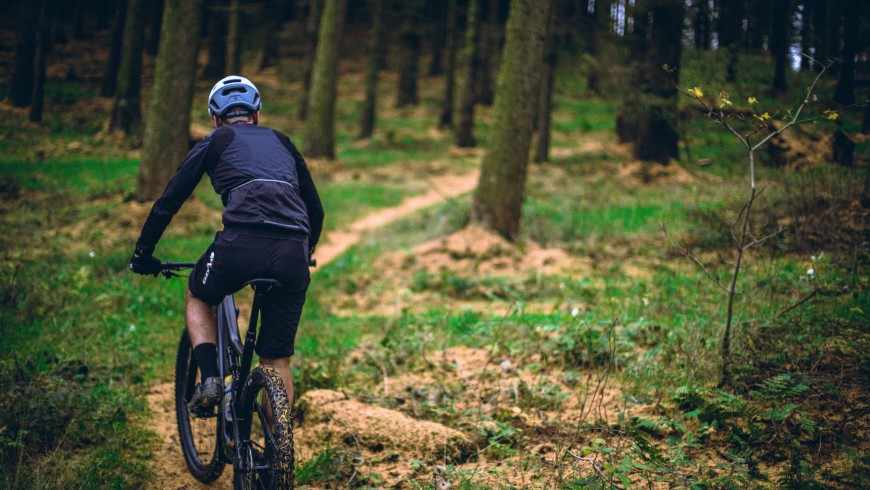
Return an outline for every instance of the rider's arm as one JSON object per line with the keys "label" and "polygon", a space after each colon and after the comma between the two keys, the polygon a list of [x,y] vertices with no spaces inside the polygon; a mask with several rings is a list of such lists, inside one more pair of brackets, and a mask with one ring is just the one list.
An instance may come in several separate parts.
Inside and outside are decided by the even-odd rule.
{"label": "rider's arm", "polygon": [[309,251],[312,253],[317,244],[321,234],[324,217],[324,211],[317,190],[305,161],[301,154],[296,147],[288,137],[277,131],[275,131],[276,136],[286,147],[295,161],[300,192],[300,195],[306,207],[308,214],[310,231],[309,240]]}
{"label": "rider's arm", "polygon": [[136,249],[146,255],[150,255],[170,222],[187,198],[192,194],[208,167],[206,158],[210,145],[211,138],[205,138],[194,146],[169,182],[162,196],[155,201],[137,242]]}
{"label": "rider's arm", "polygon": [[308,213],[310,230],[309,241],[309,250],[313,252],[321,234],[324,217],[324,211],[315,185],[305,162],[300,155],[297,159],[297,173],[299,180],[300,194],[306,206]]}

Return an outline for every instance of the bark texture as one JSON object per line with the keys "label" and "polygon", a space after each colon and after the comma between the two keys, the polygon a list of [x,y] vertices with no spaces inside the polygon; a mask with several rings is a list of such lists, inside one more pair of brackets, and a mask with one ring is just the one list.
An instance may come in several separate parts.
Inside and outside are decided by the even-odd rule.
{"label": "bark texture", "polygon": [[118,74],[121,60],[121,50],[123,38],[123,31],[126,8],[126,0],[115,0],[115,6],[111,24],[109,53],[105,69],[103,74],[100,93],[100,97],[112,97],[116,94]]}
{"label": "bark texture", "polygon": [[366,95],[361,116],[359,138],[369,138],[373,133],[375,125],[377,101],[377,92],[380,66],[383,64],[385,55],[385,40],[383,24],[383,0],[372,0],[372,25],[370,37],[371,41],[367,71],[366,86]]}
{"label": "bark texture", "polygon": [[308,114],[304,142],[304,149],[306,156],[315,157],[335,158],[335,124],[334,120],[337,88],[338,51],[345,14],[347,0],[326,0],[320,26],[311,83],[311,91],[308,102]]}
{"label": "bark texture", "polygon": [[226,68],[227,52],[227,45],[226,41],[228,26],[228,10],[225,0],[210,0],[207,2],[208,10],[207,28],[208,39],[207,50],[208,56],[206,64],[202,72],[201,77],[208,80],[216,80],[228,75]]}
{"label": "bark texture", "polygon": [[772,86],[772,91],[776,94],[786,93],[787,87],[786,73],[788,66],[788,45],[791,4],[790,0],[773,0],[772,7],[770,45],[771,54],[773,55],[775,65]]}
{"label": "bark texture", "polygon": [[306,56],[303,62],[303,73],[302,78],[303,86],[300,92],[298,118],[304,121],[307,116],[309,93],[311,89],[311,80],[314,67],[316,50],[318,42],[318,34],[323,8],[324,0],[310,0],[306,25]]}
{"label": "bark texture", "polygon": [[164,187],[186,155],[189,148],[189,127],[194,80],[196,76],[196,58],[199,36],[198,29],[190,29],[190,25],[199,25],[202,9],[202,0],[166,0],[151,100],[148,107],[140,169],[137,185],[136,197],[140,202],[154,199],[160,195]]}
{"label": "bark texture", "polygon": [[475,94],[476,81],[480,66],[480,53],[481,41],[479,15],[479,6],[480,0],[470,0],[467,17],[468,41],[469,50],[468,57],[468,66],[465,75],[459,110],[459,122],[456,129],[455,142],[458,147],[474,147],[476,143],[473,133]]}
{"label": "bark texture", "polygon": [[412,2],[402,9],[402,23],[399,39],[401,53],[398,63],[398,70],[399,74],[396,107],[403,107],[417,104],[419,100],[418,95],[418,81],[420,60],[422,49],[422,41],[419,2]]}
{"label": "bark texture", "polygon": [[144,43],[144,0],[128,0],[125,22],[120,70],[117,89],[114,101],[110,123],[110,128],[119,129],[129,136],[139,137],[141,122],[141,109],[140,98],[142,59]]}
{"label": "bark texture", "polygon": [[242,67],[242,40],[243,36],[242,29],[242,15],[241,0],[230,0],[230,4],[228,20],[227,43],[227,69],[230,74],[237,74],[241,73]]}
{"label": "bark texture", "polygon": [[550,0],[516,0],[512,2],[493,115],[492,132],[482,164],[480,178],[472,203],[471,216],[473,220],[511,240],[517,237],[524,191],[539,82],[540,67],[545,47],[546,27],[550,5]]}
{"label": "bark texture", "polygon": [[447,13],[445,31],[445,46],[444,51],[446,59],[444,72],[445,80],[445,86],[441,112],[439,120],[439,127],[444,128],[452,126],[453,122],[453,110],[455,94],[456,41],[457,34],[456,21],[456,0],[447,0]]}
{"label": "bark texture", "polygon": [[[645,27],[649,39],[647,50],[637,64],[635,79],[638,89],[626,99],[617,116],[617,130],[622,141],[633,142],[633,154],[636,159],[664,163],[678,157],[677,106],[677,91],[675,85],[679,80],[682,29],[684,12],[684,6],[682,0],[637,0],[638,13],[649,12],[650,24],[638,23],[638,28]],[[669,67],[670,74],[663,69],[664,64]]]}

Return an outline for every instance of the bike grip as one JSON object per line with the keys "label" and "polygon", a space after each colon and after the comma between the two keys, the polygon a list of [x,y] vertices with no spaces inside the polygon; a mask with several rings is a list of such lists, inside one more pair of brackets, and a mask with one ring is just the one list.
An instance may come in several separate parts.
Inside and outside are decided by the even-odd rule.
{"label": "bike grip", "polygon": [[312,258],[309,258],[308,263],[309,266],[312,267],[316,267],[317,265],[317,260]]}

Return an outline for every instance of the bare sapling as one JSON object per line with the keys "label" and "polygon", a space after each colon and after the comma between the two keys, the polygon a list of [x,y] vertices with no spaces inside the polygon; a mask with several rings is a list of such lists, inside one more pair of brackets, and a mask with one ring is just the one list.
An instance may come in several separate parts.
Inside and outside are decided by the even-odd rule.
{"label": "bare sapling", "polygon": [[[801,118],[806,106],[817,99],[814,92],[818,82],[833,62],[821,63],[804,54],[811,61],[822,67],[806,91],[802,100],[794,111],[790,110],[781,115],[760,111],[758,99],[751,96],[747,98],[752,114],[750,118],[742,112],[731,110],[733,103],[728,92],[720,91],[717,98],[706,98],[700,86],[687,89],[678,87],[679,91],[695,100],[706,112],[708,118],[721,125],[740,142],[746,152],[749,174],[749,190],[747,198],[731,228],[735,254],[733,266],[728,284],[722,286],[726,293],[726,315],[721,347],[721,375],[719,386],[724,386],[730,382],[731,336],[734,312],[734,304],[741,267],[747,250],[763,243],[779,233],[758,237],[753,234],[750,224],[753,205],[759,194],[756,177],[756,152],[775,137],[795,126],[822,119],[835,120],[840,116],[836,110],[824,110],[820,115]],[[709,276],[709,272],[697,258],[691,257]],[[742,132],[734,124],[748,125],[748,129]],[[773,124],[776,119],[781,122],[777,125]],[[718,105],[713,102],[718,99]]]}

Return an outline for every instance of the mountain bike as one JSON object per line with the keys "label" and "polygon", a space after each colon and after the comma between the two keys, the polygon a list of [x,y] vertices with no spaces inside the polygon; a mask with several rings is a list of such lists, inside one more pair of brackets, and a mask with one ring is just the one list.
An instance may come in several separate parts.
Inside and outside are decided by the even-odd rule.
{"label": "mountain bike", "polygon": [[[294,449],[291,411],[284,385],[277,372],[269,366],[261,365],[251,369],[258,322],[260,298],[268,291],[282,286],[275,279],[254,279],[245,284],[255,289],[248,329],[243,342],[240,336],[237,320],[239,313],[231,293],[217,307],[217,347],[220,376],[224,381],[224,392],[219,405],[209,411],[192,413],[187,406],[201,377],[186,331],[182,331],[179,343],[175,371],[175,398],[178,429],[183,453],[189,472],[202,483],[212,482],[220,476],[226,464],[232,464],[235,489],[251,489],[294,488]],[[166,278],[180,276],[176,271],[190,269],[196,264],[189,262],[163,262],[161,274]]]}

